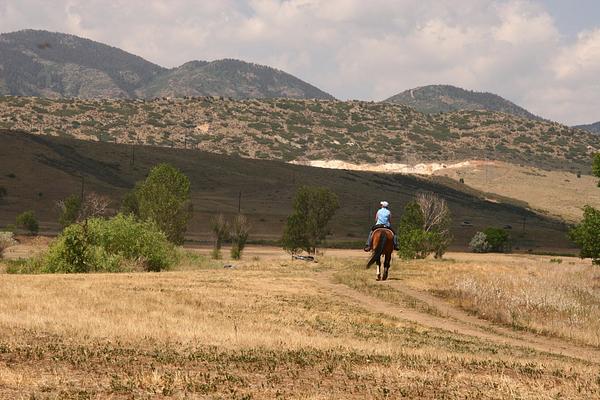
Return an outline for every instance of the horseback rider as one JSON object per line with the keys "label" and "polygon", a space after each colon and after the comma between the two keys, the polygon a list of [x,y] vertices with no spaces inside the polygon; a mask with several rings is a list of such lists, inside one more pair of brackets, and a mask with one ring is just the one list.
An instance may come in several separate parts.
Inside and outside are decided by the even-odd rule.
{"label": "horseback rider", "polygon": [[380,201],[381,208],[377,212],[375,218],[375,224],[370,231],[368,239],[365,246],[364,251],[371,251],[371,243],[372,235],[375,230],[379,228],[386,228],[394,233],[394,249],[399,251],[397,236],[391,226],[391,211],[388,210],[389,204],[387,201]]}

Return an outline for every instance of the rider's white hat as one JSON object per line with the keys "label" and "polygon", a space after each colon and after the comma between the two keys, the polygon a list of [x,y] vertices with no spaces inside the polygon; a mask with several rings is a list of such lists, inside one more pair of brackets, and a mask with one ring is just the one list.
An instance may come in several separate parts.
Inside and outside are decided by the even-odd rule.
{"label": "rider's white hat", "polygon": [[386,208],[390,205],[389,204],[387,201],[382,201],[380,202],[381,206],[382,206]]}

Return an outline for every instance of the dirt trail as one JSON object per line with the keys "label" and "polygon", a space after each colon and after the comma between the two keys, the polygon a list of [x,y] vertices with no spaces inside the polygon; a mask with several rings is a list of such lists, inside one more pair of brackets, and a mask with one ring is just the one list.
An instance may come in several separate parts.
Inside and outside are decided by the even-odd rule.
{"label": "dirt trail", "polygon": [[578,346],[564,340],[546,337],[526,332],[515,331],[472,316],[426,293],[409,288],[397,281],[389,281],[381,283],[393,287],[403,294],[434,308],[445,317],[440,317],[410,308],[403,308],[362,293],[343,284],[333,283],[331,274],[325,279],[321,280],[320,284],[338,295],[348,298],[368,311],[389,315],[400,319],[407,320],[431,328],[440,329],[489,341],[497,344],[527,348],[542,352],[563,356],[600,364],[600,350],[590,347]]}

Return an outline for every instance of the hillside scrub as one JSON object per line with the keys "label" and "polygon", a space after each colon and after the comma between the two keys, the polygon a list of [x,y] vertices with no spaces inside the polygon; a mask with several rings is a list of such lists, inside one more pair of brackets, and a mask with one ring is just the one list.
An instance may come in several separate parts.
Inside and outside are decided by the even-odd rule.
{"label": "hillside scrub", "polygon": [[[0,115],[15,115],[14,128],[48,134],[60,132],[78,139],[198,149],[221,154],[239,154],[245,157],[289,161],[303,159],[344,160],[355,163],[426,162],[488,158],[492,148],[494,159],[552,169],[564,169],[566,165],[583,168],[584,173],[588,173],[590,153],[600,151],[600,137],[547,121],[531,121],[525,118],[496,112],[463,111],[426,115],[403,105],[380,103],[277,99],[229,100],[203,97],[192,99],[162,99],[141,103],[124,100],[101,101],[76,98],[69,107],[82,113],[74,116],[55,115],[65,105],[59,101],[47,101],[43,108],[49,112],[38,112],[32,104],[19,107],[22,98],[8,98],[0,103]],[[132,112],[124,115],[116,111],[131,107]],[[77,121],[94,121],[93,128]]]}
{"label": "hillside scrub", "polygon": [[150,271],[158,271],[167,269],[175,263],[176,259],[175,249],[155,223],[151,221],[138,221],[131,215],[127,216],[120,214],[111,219],[93,218],[83,223],[77,223],[66,227],[56,240],[52,243],[46,253],[8,272],[21,273],[74,273],[97,272],[118,272],[139,270]]}

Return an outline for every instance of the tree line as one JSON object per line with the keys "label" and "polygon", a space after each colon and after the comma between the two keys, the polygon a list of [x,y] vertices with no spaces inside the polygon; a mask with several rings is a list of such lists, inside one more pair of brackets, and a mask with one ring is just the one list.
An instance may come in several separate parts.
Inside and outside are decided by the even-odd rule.
{"label": "tree line", "polygon": [[[190,197],[191,184],[188,177],[170,164],[159,164],[152,169],[145,180],[141,181],[124,197],[119,213],[111,218],[105,218],[109,203],[109,198],[91,192],[84,197],[73,195],[58,203],[62,232],[43,258],[34,262],[33,269],[50,272],[82,272],[94,270],[118,271],[124,268],[158,271],[172,265],[177,259],[176,246],[183,244],[187,228],[193,209]],[[433,192],[417,193],[414,199],[405,205],[398,224],[399,256],[404,259],[423,259],[432,254],[436,258],[442,258],[452,241],[450,230],[451,214],[446,201]],[[337,195],[327,188],[303,186],[297,190],[292,206],[293,211],[287,219],[281,240],[283,249],[293,254],[303,251],[313,255],[319,247],[324,245],[331,232],[329,225],[340,205]],[[216,259],[221,258],[221,249],[224,241],[231,240],[231,258],[240,259],[248,239],[251,227],[246,216],[238,213],[230,222],[220,213],[211,219],[210,226],[214,238],[212,256]],[[591,258],[595,264],[600,264],[600,210],[585,205],[582,222],[570,229],[569,236],[581,249],[581,257]],[[506,252],[511,250],[511,237],[505,229],[489,227],[474,236],[468,246],[475,252]],[[35,235],[40,226],[33,212],[27,211],[17,216],[15,226],[8,228],[13,231],[17,226]],[[3,232],[0,236],[0,258],[4,249],[15,243],[11,232]],[[593,174],[600,178],[600,153],[593,159]]]}

